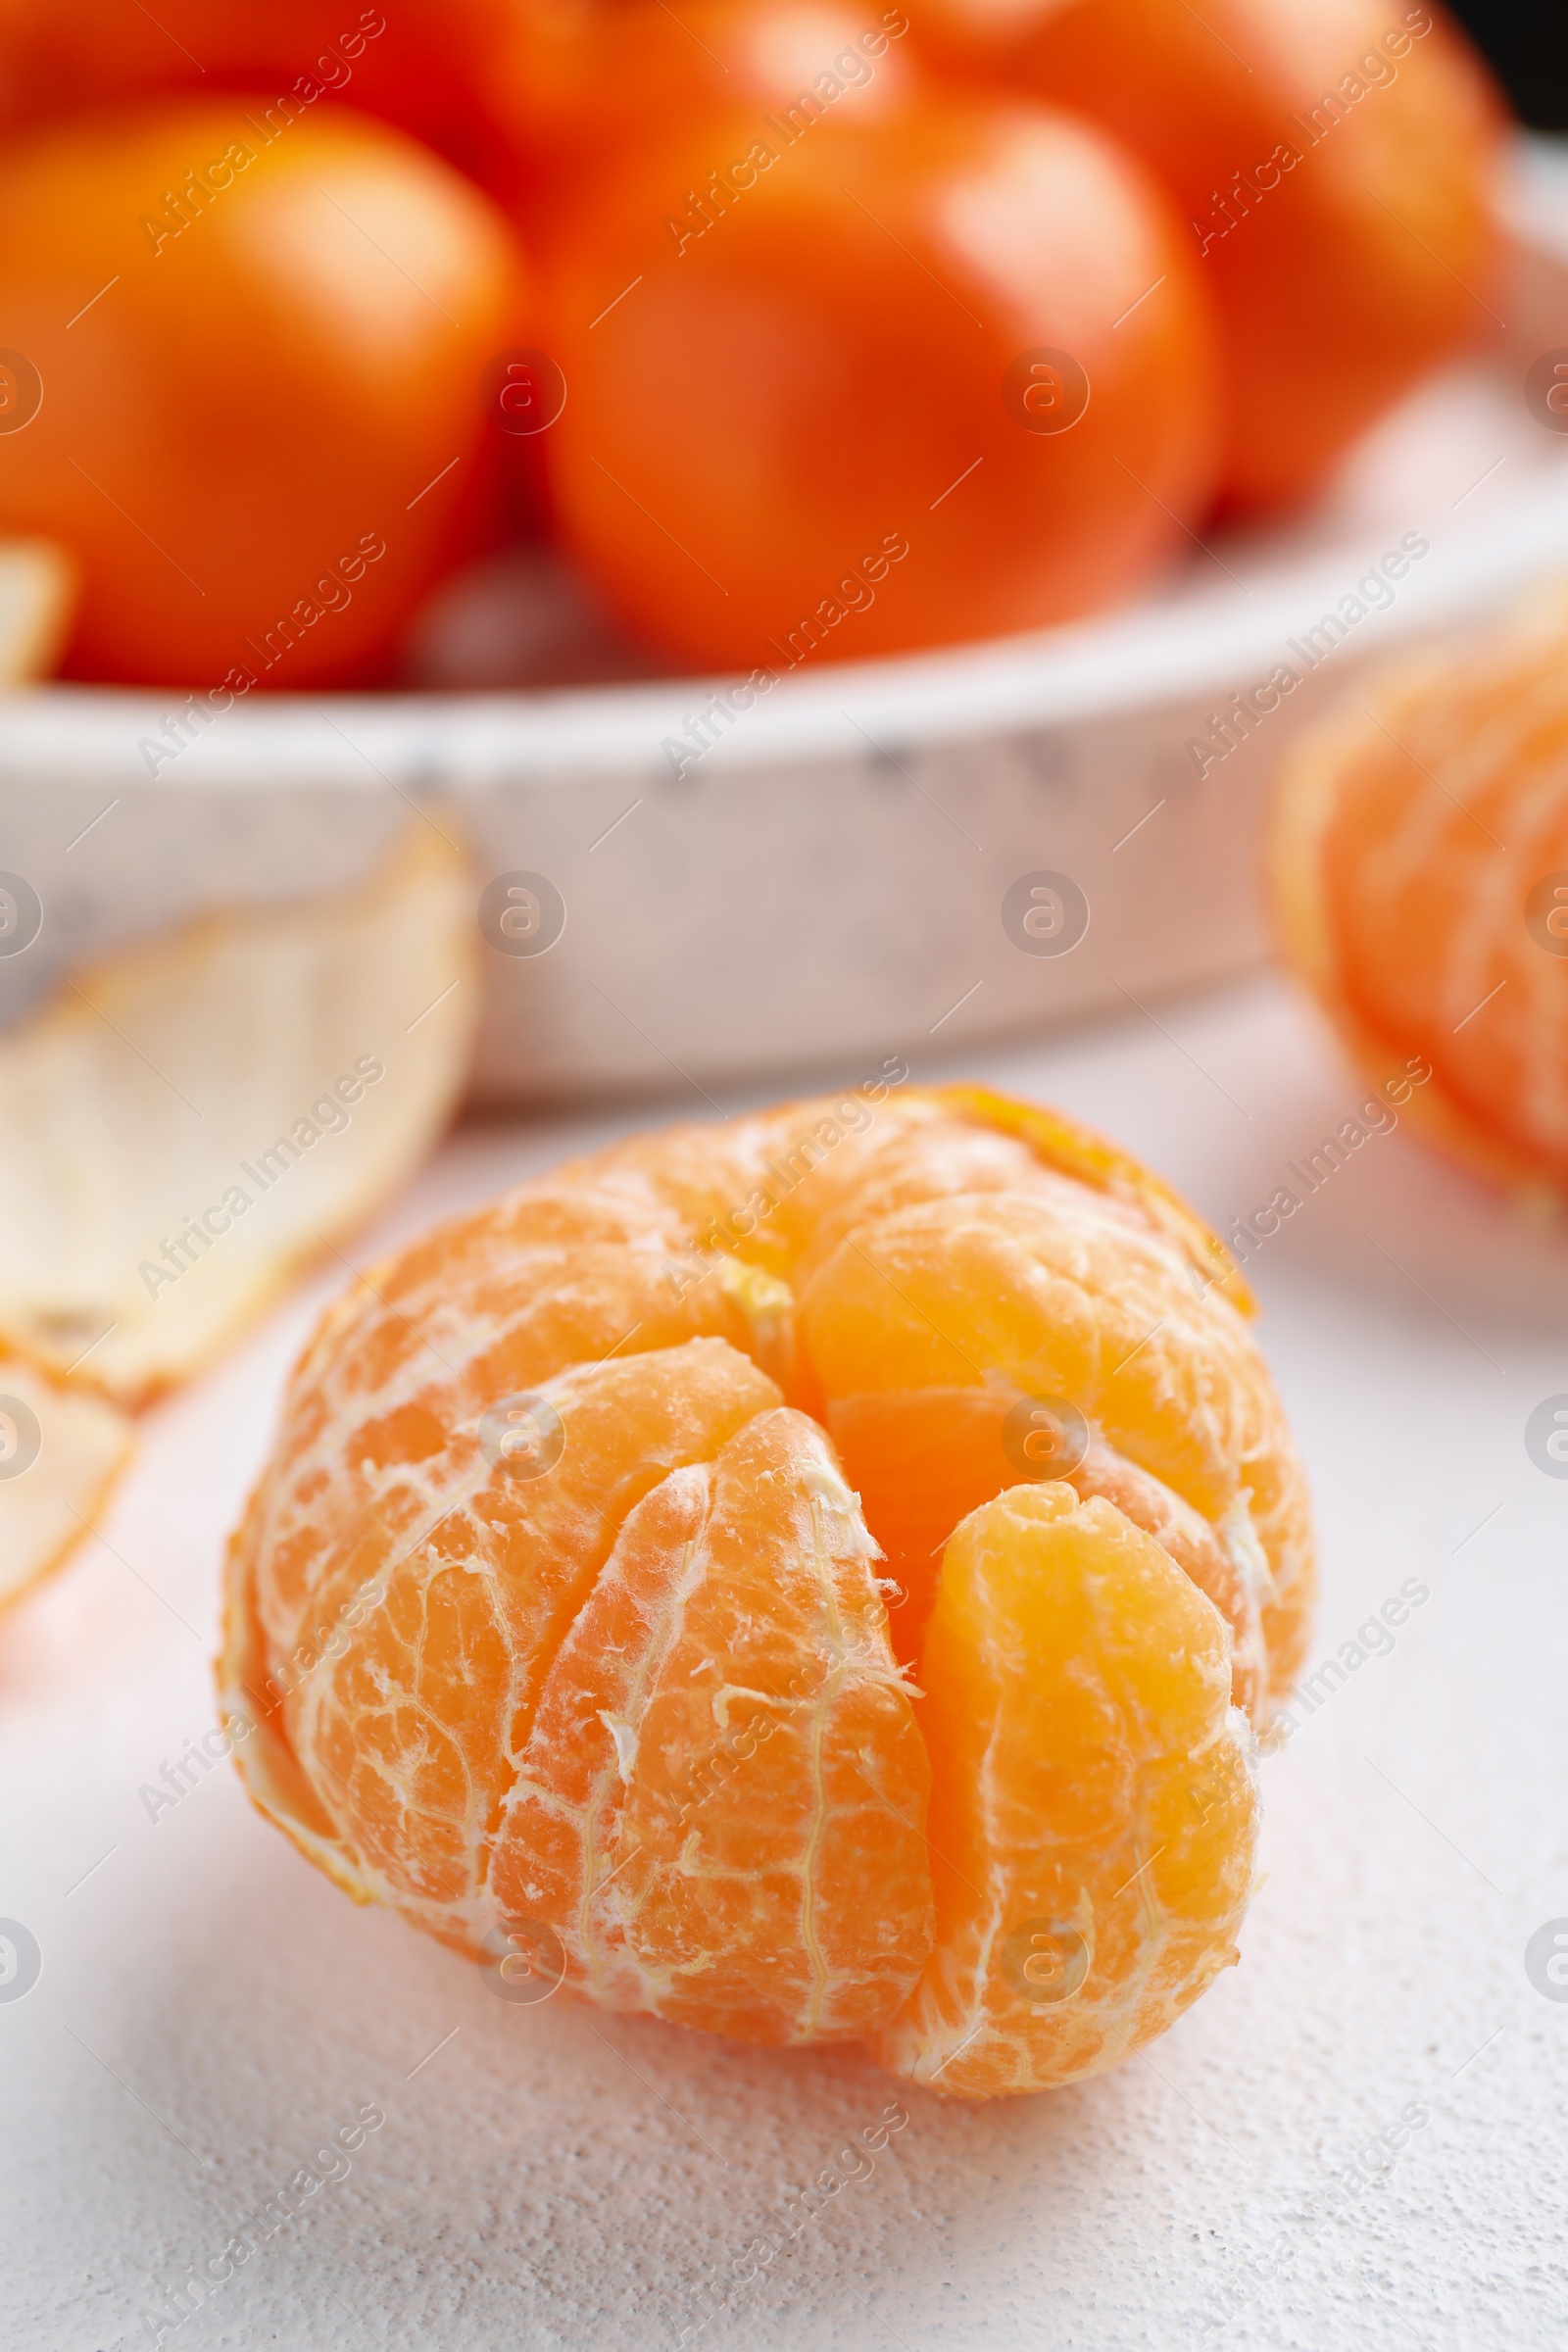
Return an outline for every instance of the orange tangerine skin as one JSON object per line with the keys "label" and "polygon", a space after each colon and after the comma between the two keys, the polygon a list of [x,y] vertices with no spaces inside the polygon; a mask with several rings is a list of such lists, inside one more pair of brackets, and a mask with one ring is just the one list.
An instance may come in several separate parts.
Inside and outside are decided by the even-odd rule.
{"label": "orange tangerine skin", "polygon": [[98,105],[178,91],[263,91],[270,104],[286,93],[313,106],[343,101],[404,128],[468,170],[495,172],[509,143],[485,102],[499,64],[516,45],[537,46],[536,12],[550,23],[556,11],[528,0],[403,0],[388,12],[360,0],[270,0],[264,9],[236,0],[164,0],[155,12],[110,0],[77,0],[67,10],[43,0],[0,0],[0,120],[20,129]]}
{"label": "orange tangerine skin", "polygon": [[1501,249],[1489,206],[1507,112],[1479,56],[1442,8],[1378,0],[1212,0],[1200,10],[1173,0],[929,0],[912,15],[913,39],[938,62],[1082,112],[1125,141],[1160,177],[1179,209],[1220,320],[1230,403],[1222,502],[1234,511],[1264,511],[1309,496],[1347,445],[1437,362],[1491,330]]}
{"label": "orange tangerine skin", "polygon": [[[1134,159],[1078,117],[981,93],[913,89],[906,106],[878,112],[892,75],[852,91],[799,136],[771,126],[762,102],[716,104],[620,147],[612,136],[532,222],[548,307],[547,341],[572,391],[543,449],[560,534],[625,627],[677,662],[778,673],[799,662],[861,658],[1052,624],[1124,597],[1169,558],[1212,494],[1219,425],[1211,317],[1181,228]],[[1050,353],[1066,353],[1093,389],[1067,430],[1040,430],[1031,403],[1068,404]],[[706,228],[695,207],[714,171],[737,182]]]}
{"label": "orange tangerine skin", "polygon": [[[1300,1656],[1313,1572],[1304,1487],[1228,1260],[1189,1211],[1135,1163],[1060,1117],[965,1088],[891,1092],[884,1079],[842,1098],[627,1140],[420,1241],[329,1309],[293,1376],[276,1449],[232,1545],[222,1690],[261,1720],[242,1762],[255,1801],[357,1899],[383,1901],[469,1955],[510,1924],[549,1930],[569,1991],[737,2038],[783,2044],[866,2037],[891,2069],[958,2096],[1038,2088],[1109,2064],[1164,2026],[1232,1956],[1257,1835],[1252,1731]],[[1007,1939],[1038,1919],[1078,1924],[1089,1972],[1062,2004],[1043,2003]],[[1083,1446],[1054,1483],[1007,1435],[1007,1414],[1043,1396],[1082,1417]],[[518,1464],[495,1445],[495,1408],[513,1399],[557,1439]]]}
{"label": "orange tangerine skin", "polygon": [[1301,743],[1281,774],[1269,856],[1275,906],[1285,950],[1364,1069],[1390,1087],[1403,1113],[1452,1155],[1508,1187],[1561,1192],[1568,1183],[1568,597],[1550,596],[1484,642],[1435,654],[1388,673],[1363,711],[1350,712]]}
{"label": "orange tangerine skin", "polygon": [[8,140],[0,166],[0,203],[11,225],[0,258],[0,303],[8,345],[36,370],[42,401],[28,422],[0,435],[0,531],[46,536],[71,551],[82,591],[65,665],[75,677],[239,692],[365,676],[386,661],[414,606],[467,543],[489,452],[477,386],[486,361],[521,335],[527,296],[523,263],[503,216],[475,187],[404,135],[346,109],[321,106],[293,120],[265,97],[168,98]]}
{"label": "orange tangerine skin", "polygon": [[650,128],[713,115],[715,108],[747,108],[760,136],[767,112],[794,104],[828,70],[843,83],[843,96],[860,119],[885,120],[919,77],[903,10],[856,7],[851,0],[695,0],[675,17],[654,0],[543,0],[514,12],[509,42],[497,48],[490,82],[492,110],[510,122],[517,194],[528,219],[569,214],[606,157],[647,140]]}

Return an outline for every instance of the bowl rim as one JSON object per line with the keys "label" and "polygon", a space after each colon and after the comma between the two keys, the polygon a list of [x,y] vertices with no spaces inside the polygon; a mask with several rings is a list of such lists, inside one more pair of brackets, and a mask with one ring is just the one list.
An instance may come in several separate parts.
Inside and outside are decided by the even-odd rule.
{"label": "bowl rim", "polygon": [[[172,760],[161,732],[189,696],[74,685],[22,688],[0,696],[0,780],[90,773],[109,780],[254,783],[288,771],[339,785],[427,781],[458,787],[624,770],[668,776],[766,768],[784,762],[896,757],[903,751],[1068,726],[1249,689],[1290,657],[1288,642],[1355,586],[1391,539],[1388,530],[1346,540],[1335,552],[1257,586],[1194,591],[1051,631],[872,662],[838,662],[804,679],[783,678],[697,759],[686,731],[693,716],[737,685],[733,674],[537,692],[278,695],[230,706]],[[1533,577],[1568,567],[1568,454],[1541,467],[1507,514],[1458,535],[1404,580],[1396,603],[1377,614],[1377,645],[1391,647],[1506,604]]]}
{"label": "bowl rim", "polygon": [[[1128,605],[1052,629],[873,660],[830,662],[804,677],[783,676],[696,757],[687,731],[693,717],[740,683],[733,672],[523,692],[277,693],[231,703],[172,756],[163,738],[166,720],[198,698],[191,693],[46,683],[0,692],[0,782],[89,774],[101,780],[248,786],[280,778],[372,788],[388,781],[460,790],[510,780],[543,784],[587,775],[665,776],[754,771],[791,763],[897,759],[899,752],[1071,726],[1247,690],[1287,658],[1288,641],[1348,592],[1386,548],[1392,525],[1360,522],[1330,538],[1320,529],[1293,553],[1290,526],[1196,544],[1202,552]],[[1568,442],[1524,470],[1522,487],[1473,515],[1411,573],[1363,644],[1393,646],[1501,608],[1534,578],[1568,568]],[[1518,254],[1568,279],[1568,141],[1520,136],[1498,198],[1499,218]],[[1428,378],[1411,397],[1425,399],[1446,383],[1513,370],[1517,355],[1504,346]],[[1231,570],[1225,555],[1254,568],[1251,587]]]}

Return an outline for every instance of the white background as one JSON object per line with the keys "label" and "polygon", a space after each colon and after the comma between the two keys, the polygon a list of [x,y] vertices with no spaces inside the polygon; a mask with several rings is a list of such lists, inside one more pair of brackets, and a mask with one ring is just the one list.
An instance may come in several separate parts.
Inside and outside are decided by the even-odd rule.
{"label": "white background", "polygon": [[[249,1809],[227,1764],[151,1823],[136,1791],[214,1719],[210,1676],[221,1543],[266,1449],[280,1382],[318,1306],[346,1276],[337,1263],[202,1383],[157,1409],[100,1540],[0,1625],[0,1915],[25,1922],[44,1951],[38,1984],[0,2011],[0,2223],[7,2352],[100,2352],[149,2341],[137,2314],[223,2242],[366,2099],[387,2115],[340,2179],[164,2342],[182,2352],[579,2346],[656,2352],[679,2342],[700,2281],[727,2276],[732,2311],[686,2340],[709,2348],[1277,2347],[1559,2348],[1568,2338],[1568,2009],[1533,1988],[1523,1964],[1531,1932],[1568,1911],[1567,1487],[1534,1468],[1522,1439],[1531,1408],[1568,1386],[1568,1243],[1441,1165],[1403,1132],[1374,1139],[1257,1257],[1264,1340],[1315,1483],[1325,1572],[1314,1665],[1413,1576],[1431,1596],[1266,1767],[1265,1881],[1244,1933],[1242,1961],[1163,2043],[1112,2076],[1049,2096],[967,2109],[898,2087],[854,2054],[763,2054],[568,2004],[504,2005],[469,1968],[386,1913],[357,1910]],[[1363,1093],[1285,988],[1266,980],[1028,1051],[968,1059],[965,1072],[1065,1104],[1153,1161],[1219,1225],[1262,1202]],[[354,1259],[646,1116],[704,1111],[695,1098],[632,1115],[467,1129]],[[898,2093],[910,2122],[762,2277],[742,2286],[731,2266],[780,2198],[816,2173]],[[1430,2117],[1373,2180],[1355,2151],[1410,2104]]]}

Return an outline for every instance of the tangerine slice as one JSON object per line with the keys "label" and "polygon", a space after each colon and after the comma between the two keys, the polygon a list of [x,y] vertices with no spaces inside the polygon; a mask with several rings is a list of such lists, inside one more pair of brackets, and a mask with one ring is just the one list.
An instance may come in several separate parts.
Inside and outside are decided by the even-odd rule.
{"label": "tangerine slice", "polygon": [[[965,1088],[890,1094],[886,1079],[844,1097],[624,1141],[426,1237],[330,1308],[293,1377],[273,1456],[231,1547],[222,1692],[261,1718],[240,1758],[255,1801],[358,1899],[383,1901],[474,1957],[510,1937],[554,1954],[569,1993],[745,2039],[785,2044],[867,2036],[893,2069],[964,2095],[1041,2086],[1109,2063],[1163,2027],[1232,1956],[1256,1833],[1250,1729],[1299,1655],[1313,1568],[1303,1482],[1228,1258],[1186,1209],[1111,1148],[1059,1118]],[[1054,1920],[1080,1937],[1086,1972],[1063,2001],[1034,2001]],[[1024,2013],[1012,2013],[1004,1943],[1028,1928]]]}
{"label": "tangerine slice", "polygon": [[568,1979],[607,2006],[641,2010],[752,2040],[784,2043],[856,2036],[912,1989],[930,1946],[930,1882],[922,1840],[930,1770],[906,1690],[892,1665],[871,1566],[877,1550],[821,1431],[788,1409],[759,1414],[708,1463],[672,1473],[628,1516],[608,1565],[554,1661],[495,1842],[492,1885],[502,1910],[560,1924]]}
{"label": "tangerine slice", "polygon": [[870,2038],[881,2064],[946,2095],[984,2096],[1048,2087],[1106,2068],[1162,2033],[1237,1954],[1234,1938],[1250,1889],[1258,1812],[1250,1735],[1229,1700],[1230,1666],[1224,1622],[1159,1544],[1100,1495],[1084,1501],[1062,1482],[1013,1489],[966,1517],[948,1544],[923,1653],[921,1725],[934,1774],[928,1831],[937,1916],[933,1953],[910,2003]]}
{"label": "tangerine slice", "polygon": [[[255,1605],[273,1653],[295,1659],[277,1693],[287,1742],[326,1777],[317,1790],[378,1898],[440,1910],[447,1928],[489,1922],[481,1886],[487,1842],[517,1765],[549,1665],[604,1566],[627,1513],[674,1467],[708,1458],[779,1394],[771,1382],[726,1343],[702,1340],[672,1350],[572,1368],[531,1393],[531,1412],[547,1435],[545,1467],[519,1466],[505,1452],[506,1420],[489,1437],[471,1411],[443,1426],[428,1399],[355,1427],[360,1480],[340,1483],[341,1507],[326,1514],[312,1467],[260,1541]],[[342,1525],[336,1543],[315,1553],[317,1573],[304,1605],[294,1574],[301,1547],[289,1542],[291,1502],[315,1537],[328,1518]],[[364,1520],[352,1485],[368,1490]]]}
{"label": "tangerine slice", "polygon": [[1561,1193],[1568,1184],[1568,1090],[1563,1048],[1568,1029],[1568,589],[1543,596],[1481,641],[1443,649],[1387,670],[1356,708],[1303,738],[1283,767],[1274,811],[1270,859],[1277,917],[1286,954],[1382,1097],[1449,1153],[1505,1186]]}
{"label": "tangerine slice", "polygon": [[1043,1191],[940,1199],[895,1212],[850,1236],[808,1281],[802,1298],[803,1341],[826,1397],[826,1418],[890,1551],[894,1575],[908,1596],[896,1613],[901,1656],[916,1654],[942,1545],[958,1518],[1003,1488],[1051,1470],[1026,1454],[1032,1403],[1064,1415],[1087,1448],[1097,1433],[1130,1468],[1117,1498],[1141,1496],[1133,1515],[1152,1528],[1170,1513],[1157,1489],[1188,1504],[1213,1531],[1202,1548],[1228,1562],[1207,1570],[1217,1599],[1225,1593],[1257,1700],[1255,1648],[1259,1619],[1275,1690],[1293,1680],[1302,1652],[1311,1587],[1304,1494],[1278,1404],[1245,1324],[1220,1295],[1196,1296],[1183,1265],[1159,1236],[1131,1228],[1113,1203]]}
{"label": "tangerine slice", "polygon": [[[1220,1611],[1231,1630],[1233,1697],[1254,1723],[1267,1720],[1270,1665],[1262,1616],[1274,1586],[1243,1495],[1216,1527],[1154,1476],[1117,1452],[1064,1400],[1025,1396],[1001,1380],[982,1387],[911,1389],[835,1398],[827,1408],[828,1424],[887,1554],[892,1600],[890,1633],[900,1660],[915,1665],[941,1569],[946,1531],[997,1492],[1054,1474],[1084,1498],[1101,1494],[1156,1541]],[[906,1474],[909,1461],[920,1461],[925,1475],[917,1485]]]}

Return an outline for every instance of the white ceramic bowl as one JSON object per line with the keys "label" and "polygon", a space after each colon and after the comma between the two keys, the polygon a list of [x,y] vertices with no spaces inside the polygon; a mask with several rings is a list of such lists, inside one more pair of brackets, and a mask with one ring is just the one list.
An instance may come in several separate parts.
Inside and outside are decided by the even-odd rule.
{"label": "white ceramic bowl", "polygon": [[[1568,440],[1530,412],[1523,377],[1541,352],[1568,344],[1568,165],[1537,141],[1525,147],[1506,204],[1519,261],[1505,324],[1485,361],[1428,383],[1356,451],[1331,500],[1288,528],[1196,547],[1183,572],[1135,608],[1054,632],[876,663],[837,663],[781,683],[677,778],[664,748],[723,681],[653,683],[527,695],[300,696],[237,704],[151,776],[142,747],[172,706],[167,698],[60,687],[10,697],[0,709],[0,866],[26,875],[45,904],[44,929],[25,955],[0,962],[0,1022],[14,1018],[79,957],[218,905],[324,888],[362,872],[419,802],[467,834],[483,880],[519,871],[546,876],[565,907],[564,931],[542,955],[490,951],[476,1093],[493,1099],[580,1094],[947,1048],[1044,1025],[1234,972],[1264,952],[1255,854],[1266,784],[1289,738],[1400,641],[1485,623],[1540,574],[1568,566]],[[1284,664],[1300,679],[1221,759],[1210,719]]]}

